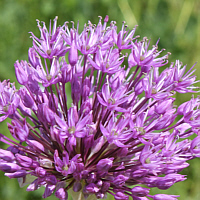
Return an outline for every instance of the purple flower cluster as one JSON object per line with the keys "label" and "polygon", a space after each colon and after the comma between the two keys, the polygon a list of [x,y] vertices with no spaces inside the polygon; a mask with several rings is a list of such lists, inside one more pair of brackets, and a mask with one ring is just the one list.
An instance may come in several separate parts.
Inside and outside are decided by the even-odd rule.
{"label": "purple flower cluster", "polygon": [[[38,39],[32,32],[33,45],[28,52],[28,61],[16,61],[15,66],[16,78],[22,86],[18,91],[14,84],[6,80],[0,82],[0,121],[10,118],[12,123],[8,123],[8,128],[13,139],[0,134],[0,141],[10,145],[6,150],[0,148],[0,169],[10,178],[18,178],[19,184],[23,186],[28,183],[27,191],[32,191],[44,186],[45,190],[43,199],[53,194],[60,200],[68,200],[68,190],[77,195],[79,199],[88,199],[92,196],[99,199],[105,199],[108,193],[114,196],[115,200],[128,200],[130,196],[135,200],[145,200],[149,199],[160,200],[174,200],[178,196],[162,194],[150,195],[149,188],[156,187],[162,190],[168,189],[175,183],[187,179],[184,175],[178,173],[189,165],[186,161],[200,156],[200,112],[199,108],[200,99],[194,97],[176,108],[174,104],[176,92],[181,93],[197,92],[198,88],[192,85],[198,82],[193,74],[193,66],[187,73],[184,65],[178,60],[160,71],[160,67],[167,65],[169,53],[162,55],[164,50],[158,51],[158,42],[151,48],[149,39],[145,38],[139,41],[138,36],[134,36],[135,28],[129,31],[127,26],[123,23],[120,31],[113,20],[108,27],[108,15],[103,22],[101,17],[97,25],[88,22],[81,33],[73,24],[70,29],[68,21],[62,26],[57,27],[57,17],[51,26],[51,23],[48,31],[44,22],[38,24],[41,35]],[[194,134],[193,140],[186,139]]]}

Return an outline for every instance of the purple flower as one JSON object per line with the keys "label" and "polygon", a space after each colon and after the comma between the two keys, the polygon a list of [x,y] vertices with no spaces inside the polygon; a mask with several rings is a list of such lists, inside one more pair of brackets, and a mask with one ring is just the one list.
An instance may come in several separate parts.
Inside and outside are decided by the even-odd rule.
{"label": "purple flower", "polygon": [[103,159],[98,162],[96,166],[97,170],[101,172],[108,172],[109,170],[112,166],[113,159],[111,157],[110,159],[106,158],[107,159]]}
{"label": "purple flower", "polygon": [[[18,81],[21,85],[23,85],[27,84],[28,80],[28,72],[27,74],[26,69],[28,68],[27,64],[28,66],[27,62],[21,62],[21,64],[17,61],[14,66],[15,66],[16,77]],[[23,66],[24,65],[26,66]]]}
{"label": "purple flower", "polygon": [[138,42],[137,41],[133,43],[132,53],[130,54],[129,59],[129,64],[131,67],[134,66],[140,66],[141,68],[141,72],[147,73],[149,72],[151,67],[160,67],[167,64],[168,62],[168,54],[159,58],[157,58],[163,50],[159,51],[157,51],[158,47],[157,41],[156,45],[150,50],[149,51],[150,39],[148,43],[147,41],[149,40],[147,38],[143,38],[143,40]]}
{"label": "purple flower", "polygon": [[68,198],[68,193],[63,189],[65,188],[61,188],[59,189],[55,192],[55,196],[61,200],[67,200]]}
{"label": "purple flower", "polygon": [[16,110],[19,104],[20,100],[20,99],[17,93],[16,93],[17,91],[14,83],[10,83],[9,80],[5,80],[2,82],[0,82],[0,117],[0,122],[5,120],[8,117],[12,118],[12,117]]}
{"label": "purple flower", "polygon": [[113,38],[116,45],[117,43],[117,45],[119,49],[119,51],[123,50],[124,49],[131,49],[132,47],[131,41],[135,39],[136,38],[133,38],[134,35],[136,30],[136,26],[134,27],[132,31],[131,30],[129,34],[128,32],[128,28],[125,24],[125,22],[123,22],[122,28],[119,32],[118,34],[117,31],[116,25],[115,27],[113,22]]}
{"label": "purple flower", "polygon": [[114,196],[116,200],[128,200],[129,198],[129,197],[121,192],[117,192]]}
{"label": "purple flower", "polygon": [[64,43],[64,41],[62,35],[62,28],[60,27],[56,27],[57,25],[57,21],[58,17],[57,16],[54,20],[54,23],[52,28],[51,25],[51,21],[50,24],[50,30],[48,31],[44,22],[42,22],[43,26],[42,28],[38,19],[37,21],[38,27],[40,31],[41,35],[40,39],[35,36],[31,31],[31,33],[33,40],[33,46],[38,53],[44,58],[46,58],[52,60],[54,56],[59,57],[64,56],[68,49]]}
{"label": "purple flower", "polygon": [[15,172],[22,169],[20,166],[15,163],[13,163],[1,162],[0,165],[0,170],[4,171],[2,172],[6,172],[10,173]]}
{"label": "purple flower", "polygon": [[135,186],[132,190],[131,189],[132,193],[134,196],[143,197],[147,195],[148,195],[150,189],[141,187],[140,186]]}
{"label": "purple flower", "polygon": [[88,57],[88,59],[93,67],[98,70],[100,70],[103,72],[101,73],[113,74],[118,71],[120,70],[120,65],[123,63],[124,59],[123,57],[119,57],[119,53],[118,53],[117,49],[114,49],[114,51],[111,47],[109,50],[105,51],[101,51],[100,46],[98,50],[96,53],[95,57],[95,61],[90,57]]}
{"label": "purple flower", "polygon": [[0,158],[4,160],[9,162],[10,161],[14,160],[15,158],[15,157],[11,151],[3,150],[5,149],[0,149]]}
{"label": "purple flower", "polygon": [[[112,21],[108,27],[108,16],[106,16],[103,23],[101,16],[97,25],[93,25],[90,21],[84,27],[82,32],[72,24],[72,28],[68,28],[68,21],[62,26],[57,27],[57,16],[54,20],[53,26],[48,31],[44,22],[38,24],[41,37],[36,37],[32,32],[33,45],[28,52],[28,61],[16,61],[15,65],[16,77],[22,87],[16,91],[15,84],[5,80],[0,83],[0,122],[10,117],[11,123],[7,125],[12,137],[11,139],[0,133],[0,141],[6,143],[9,147],[5,150],[0,148],[0,169],[10,178],[18,178],[20,186],[28,184],[27,191],[33,191],[45,186],[43,199],[53,194],[60,200],[67,200],[70,192],[74,199],[92,198],[105,199],[109,193],[117,200],[127,200],[131,197],[137,200],[145,200],[149,199],[158,200],[164,199],[174,200],[179,196],[162,194],[150,195],[150,187],[156,187],[162,190],[168,189],[177,182],[184,181],[186,177],[178,173],[189,165],[187,161],[200,156],[200,113],[199,109],[200,101],[199,97],[191,99],[176,108],[174,104],[175,100],[175,92],[182,93],[197,92],[198,87],[193,85],[198,82],[193,74],[193,67],[185,73],[186,69],[179,60],[168,66],[168,54],[161,56],[164,50],[158,51],[158,42],[151,47],[146,37],[141,42],[134,35],[136,27],[129,32],[128,27],[123,23],[121,30],[117,31],[116,22]],[[71,88],[71,93],[67,93],[67,88]],[[128,57],[128,65],[126,65],[126,57]],[[136,71],[131,72],[134,66]],[[165,68],[160,71],[161,66]]]}
{"label": "purple flower", "polygon": [[173,195],[161,194],[157,194],[153,196],[153,200],[175,200],[178,198],[175,198],[180,196],[176,195]]}

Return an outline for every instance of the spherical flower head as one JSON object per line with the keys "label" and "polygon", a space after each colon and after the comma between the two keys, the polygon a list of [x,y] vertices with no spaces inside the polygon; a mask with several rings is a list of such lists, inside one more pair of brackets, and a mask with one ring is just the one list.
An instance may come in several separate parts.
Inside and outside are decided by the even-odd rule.
{"label": "spherical flower head", "polygon": [[[21,187],[28,184],[27,191],[33,191],[45,186],[43,198],[53,195],[61,200],[67,200],[70,193],[74,199],[106,199],[108,194],[112,195],[116,200],[141,199],[151,199],[155,200],[168,199],[174,200],[179,196],[162,194],[150,195],[150,187],[156,187],[162,190],[168,189],[175,183],[187,179],[184,175],[178,173],[189,165],[187,161],[196,157],[200,157],[200,141],[199,132],[200,126],[199,109],[200,99],[192,97],[189,101],[175,108],[175,92],[183,93],[194,92],[198,89],[194,84],[198,82],[193,74],[193,67],[185,73],[186,69],[179,60],[167,66],[169,53],[162,55],[164,50],[158,50],[158,42],[150,48],[150,41],[145,38],[139,42],[138,36],[134,37],[136,27],[129,31],[124,21],[120,31],[113,20],[108,27],[108,15],[103,21],[101,16],[97,25],[88,22],[82,32],[72,23],[71,29],[68,21],[62,26],[57,27],[57,16],[48,31],[45,24],[38,21],[40,36],[36,37],[32,32],[33,45],[28,52],[28,61],[16,61],[15,65],[16,77],[19,83],[23,86],[17,90],[14,84],[7,80],[0,82],[0,121],[10,118],[12,123],[8,123],[8,129],[11,134],[10,138],[0,133],[0,141],[6,143],[9,147],[5,150],[0,148],[0,169],[10,178],[17,178]],[[192,135],[193,140],[186,139]],[[67,92],[68,87],[72,90]],[[165,69],[160,70],[164,65]]]}

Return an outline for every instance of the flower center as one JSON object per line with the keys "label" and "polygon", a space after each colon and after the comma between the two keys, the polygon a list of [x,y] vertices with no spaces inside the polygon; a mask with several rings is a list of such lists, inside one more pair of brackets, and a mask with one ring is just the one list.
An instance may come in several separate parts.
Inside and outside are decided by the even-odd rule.
{"label": "flower center", "polygon": [[110,68],[109,67],[109,63],[106,64],[106,69]]}
{"label": "flower center", "polygon": [[156,94],[157,92],[158,91],[154,88],[152,88],[152,94]]}
{"label": "flower center", "polygon": [[151,163],[150,158],[147,158],[145,161],[146,165],[147,164]]}
{"label": "flower center", "polygon": [[146,133],[143,127],[139,127],[138,130],[140,133],[140,135],[144,135]]}
{"label": "flower center", "polygon": [[63,170],[68,171],[69,168],[68,165],[65,165],[63,168]]}
{"label": "flower center", "polygon": [[8,112],[8,105],[4,105],[6,106],[3,106],[3,110],[4,112]]}
{"label": "flower center", "polygon": [[52,74],[51,76],[50,74],[46,76],[46,77],[49,82],[52,78]]}
{"label": "flower center", "polygon": [[71,134],[75,133],[76,130],[74,126],[68,128],[68,132]]}
{"label": "flower center", "polygon": [[111,105],[115,104],[116,101],[114,100],[116,99],[110,98],[108,100],[108,104],[109,103],[113,104]]}
{"label": "flower center", "polygon": [[48,49],[47,52],[48,55],[52,54],[51,53],[51,49]]}
{"label": "flower center", "polygon": [[90,48],[90,46],[88,44],[86,47],[87,52]]}
{"label": "flower center", "polygon": [[146,58],[144,56],[140,56],[140,61],[142,61]]}
{"label": "flower center", "polygon": [[112,129],[112,132],[114,136],[118,136],[118,134],[115,129]]}

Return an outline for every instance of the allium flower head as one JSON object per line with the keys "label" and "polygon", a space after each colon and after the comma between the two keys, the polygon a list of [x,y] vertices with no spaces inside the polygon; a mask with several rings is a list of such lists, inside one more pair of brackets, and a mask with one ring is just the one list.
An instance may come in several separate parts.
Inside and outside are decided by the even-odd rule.
{"label": "allium flower head", "polygon": [[[175,183],[186,179],[185,175],[179,175],[180,171],[189,165],[187,161],[196,157],[200,157],[200,138],[199,134],[200,126],[199,98],[193,98],[176,108],[174,104],[176,92],[180,93],[197,92],[198,88],[193,85],[198,82],[193,74],[193,67],[186,73],[186,67],[178,60],[168,66],[168,53],[158,49],[158,42],[151,47],[150,42],[146,37],[141,40],[134,36],[137,27],[130,31],[123,21],[121,29],[116,27],[116,22],[112,21],[108,27],[108,16],[106,16],[103,23],[101,16],[97,25],[88,22],[82,32],[73,23],[70,29],[68,21],[62,26],[57,27],[57,16],[48,31],[45,24],[37,21],[41,36],[37,38],[32,32],[33,45],[28,52],[28,61],[16,61],[15,65],[16,77],[22,87],[17,91],[15,85],[7,80],[0,82],[0,122],[10,117],[11,121],[8,126],[12,139],[0,134],[0,141],[10,145],[6,150],[0,148],[0,168],[9,178],[18,178],[20,186],[28,185],[27,190],[32,191],[44,186],[45,190],[43,199],[53,194],[60,200],[67,200],[69,191],[74,199],[105,199],[109,193],[117,200],[134,199],[140,200],[151,199],[157,200],[166,199],[176,199],[176,195],[157,194],[153,196],[149,194],[150,188],[156,187],[162,190],[168,189]],[[191,135],[195,136],[193,140],[186,139]],[[71,87],[70,93],[66,90]]]}

